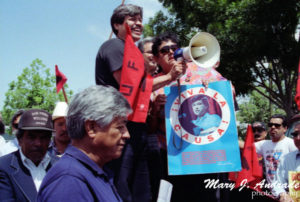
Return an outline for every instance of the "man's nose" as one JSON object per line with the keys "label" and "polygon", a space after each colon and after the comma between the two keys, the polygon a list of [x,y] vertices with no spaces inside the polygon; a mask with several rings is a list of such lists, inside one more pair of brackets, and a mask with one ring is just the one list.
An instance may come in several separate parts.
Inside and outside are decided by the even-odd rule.
{"label": "man's nose", "polygon": [[34,145],[36,146],[40,146],[42,144],[42,140],[40,138],[36,138],[34,141]]}
{"label": "man's nose", "polygon": [[131,138],[130,137],[130,135],[127,129],[126,130],[122,135],[122,138],[127,139]]}

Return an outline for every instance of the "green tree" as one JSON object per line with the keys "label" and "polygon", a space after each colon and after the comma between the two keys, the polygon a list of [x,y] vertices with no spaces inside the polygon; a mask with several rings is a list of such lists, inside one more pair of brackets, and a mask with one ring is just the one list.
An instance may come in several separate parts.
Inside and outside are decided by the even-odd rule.
{"label": "green tree", "polygon": [[[188,44],[188,39],[192,38],[186,33],[193,33],[196,31],[206,31],[214,35],[218,40],[222,49],[221,64],[218,70],[222,75],[232,81],[238,94],[245,94],[252,90],[255,90],[267,99],[271,99],[274,104],[285,111],[288,117],[290,117],[297,112],[293,100],[297,76],[297,70],[300,48],[300,42],[295,39],[295,32],[299,23],[300,11],[300,4],[299,0],[291,0],[287,1],[277,0],[201,0],[183,0],[179,1],[169,0],[159,0],[169,10],[169,15],[157,14],[154,18],[149,21],[149,26],[146,26],[146,34],[157,35],[162,31],[169,30],[178,34],[184,45]],[[272,88],[268,85],[272,82]]]}
{"label": "green tree", "polygon": [[[9,90],[5,93],[6,96],[2,112],[3,119],[6,124],[9,124],[12,117],[15,112],[20,109],[40,108],[52,113],[53,110],[57,101],[64,101],[63,93],[56,94],[56,76],[50,73],[50,69],[45,66],[40,59],[35,59],[29,67],[24,68],[22,74],[18,76],[16,81],[12,81],[9,85]],[[65,85],[66,95],[69,97],[74,93],[72,91],[67,89],[67,85]]]}
{"label": "green tree", "polygon": [[[278,114],[285,114],[285,112],[277,107],[272,105],[270,105],[270,101],[256,91],[253,90],[247,97],[243,96],[242,100],[244,100],[239,106],[239,111],[237,111],[237,120],[241,123],[245,123],[250,124],[256,121],[261,121],[266,123],[268,122],[271,115]],[[265,91],[262,88],[261,91]]]}
{"label": "green tree", "polygon": [[[244,96],[240,96],[238,99],[240,100],[239,109],[236,114],[237,120],[239,123],[238,130],[239,136],[243,139],[245,139],[246,132],[248,123],[249,124],[251,124],[256,121],[261,121],[267,124],[269,120],[272,115],[277,114],[284,114],[285,116],[285,111],[270,103],[270,100],[263,96],[259,93],[257,91],[253,90],[248,95]],[[266,93],[264,89],[259,89],[265,93]]]}

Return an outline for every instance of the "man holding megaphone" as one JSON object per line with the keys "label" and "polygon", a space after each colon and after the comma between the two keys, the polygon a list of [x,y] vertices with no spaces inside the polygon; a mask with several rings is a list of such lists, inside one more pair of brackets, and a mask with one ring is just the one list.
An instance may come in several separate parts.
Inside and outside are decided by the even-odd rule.
{"label": "man holding megaphone", "polygon": [[[160,74],[163,75],[167,74],[177,68],[185,68],[186,62],[188,67],[185,74],[177,76],[181,84],[202,84],[203,81],[210,82],[220,80],[226,80],[225,78],[213,69],[219,62],[220,54],[220,47],[216,39],[211,35],[207,33],[203,34],[196,34],[191,41],[188,47],[181,49],[176,35],[172,33],[165,33],[156,37],[153,43],[152,50],[154,57],[158,64],[161,70]],[[173,192],[172,201],[193,201],[201,196],[201,201],[217,201],[216,190],[212,189],[205,189],[203,180],[217,178],[217,174],[216,174],[173,176],[168,176],[167,171],[167,152],[165,147],[166,143],[165,136],[165,125],[164,106],[166,102],[166,96],[162,88],[153,93],[152,100],[151,117],[156,117],[151,119],[152,120],[157,122],[156,134],[161,142],[161,155],[163,163],[163,169],[161,178],[166,179],[174,185]],[[176,82],[173,82],[169,85],[176,85]],[[180,57],[184,58],[180,60],[175,60]]]}

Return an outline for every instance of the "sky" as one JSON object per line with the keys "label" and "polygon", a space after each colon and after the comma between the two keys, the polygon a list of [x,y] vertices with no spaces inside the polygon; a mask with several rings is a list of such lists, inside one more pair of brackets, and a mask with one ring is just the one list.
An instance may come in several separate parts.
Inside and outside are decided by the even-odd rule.
{"label": "sky", "polygon": [[[65,74],[68,79],[67,83],[70,89],[75,93],[95,84],[95,60],[97,52],[102,43],[109,38],[111,32],[110,19],[114,8],[121,4],[122,0],[20,0],[1,0],[0,5],[0,110],[2,110],[9,83],[16,80],[26,66],[28,68],[34,59],[39,58],[55,75],[55,65],[57,64],[61,72]],[[144,23],[147,23],[150,17],[153,17],[156,12],[163,9],[161,4],[156,0],[125,0],[126,4],[130,3],[142,6],[144,11]]]}

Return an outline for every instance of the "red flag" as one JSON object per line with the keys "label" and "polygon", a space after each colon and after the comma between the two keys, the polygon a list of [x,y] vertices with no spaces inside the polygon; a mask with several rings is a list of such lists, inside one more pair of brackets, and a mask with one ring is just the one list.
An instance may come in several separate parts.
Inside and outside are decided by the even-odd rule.
{"label": "red flag", "polygon": [[65,75],[59,71],[58,67],[59,66],[55,65],[56,79],[56,85],[57,93],[59,93],[59,91],[64,87],[62,86],[66,83],[67,79]]}
{"label": "red flag", "polygon": [[130,120],[136,122],[145,122],[148,114],[148,110],[149,106],[150,98],[152,91],[153,81],[153,77],[149,75],[148,75],[142,80],[142,84],[138,92],[137,98],[136,99],[134,103],[133,109],[134,109],[133,113],[127,118]]}
{"label": "red flag", "polygon": [[259,186],[255,188],[256,184],[256,183],[260,182],[263,178],[263,172],[262,165],[259,164],[259,162],[254,143],[254,136],[251,125],[248,125],[245,143],[243,152],[242,153],[242,170],[238,173],[236,181],[236,187],[238,187],[243,183],[247,182],[249,185],[249,187],[258,191],[261,191]]}
{"label": "red flag", "polygon": [[299,112],[300,110],[300,75],[299,77],[300,73],[300,58],[299,58],[298,73],[297,83],[296,90],[295,102],[296,102]]}
{"label": "red flag", "polygon": [[127,118],[130,120],[136,122],[146,122],[146,118],[147,116],[152,88],[153,80],[151,76],[146,76],[145,72],[143,56],[139,49],[135,45],[131,36],[131,32],[127,24],[126,29],[127,31],[124,50],[124,54],[119,91],[123,94],[128,101],[134,112]]}

